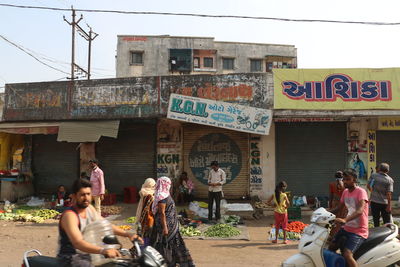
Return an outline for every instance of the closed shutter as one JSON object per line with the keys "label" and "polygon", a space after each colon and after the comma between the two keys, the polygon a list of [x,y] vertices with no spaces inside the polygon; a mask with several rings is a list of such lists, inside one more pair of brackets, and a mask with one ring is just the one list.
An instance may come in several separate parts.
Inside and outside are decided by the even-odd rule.
{"label": "closed shutter", "polygon": [[77,149],[78,143],[57,142],[57,135],[34,135],[32,141],[32,165],[34,177],[34,182],[37,193],[55,193],[59,185],[65,185],[70,191],[73,181],[79,177],[79,149]]}
{"label": "closed shutter", "polygon": [[276,159],[277,173],[276,182],[284,180],[288,183],[288,191],[290,191],[295,195],[322,196],[329,196],[328,184],[333,181],[335,171],[344,169],[346,165],[346,124],[343,122],[325,122],[323,123],[276,123],[276,151],[277,155]]}
{"label": "closed shutter", "polygon": [[110,192],[122,195],[124,187],[135,186],[140,189],[145,179],[149,177],[155,177],[156,171],[155,164],[156,146],[155,148],[156,136],[156,123],[125,122],[121,121],[117,138],[102,137],[96,145],[96,156],[99,161],[100,167],[104,173],[106,189]]}
{"label": "closed shutter", "polygon": [[[223,187],[224,197],[229,199],[238,198],[249,194],[249,157],[248,159],[249,143],[248,134],[240,132],[227,130],[220,128],[211,127],[193,124],[184,124],[184,171],[187,171],[189,176],[193,181],[195,185],[196,197],[204,198],[208,198],[208,186],[204,183],[210,169],[210,162],[213,160],[218,160],[221,166],[226,172],[228,177],[237,176]],[[199,149],[199,142],[203,140],[211,140],[215,140],[214,145],[214,152],[210,152],[209,142],[205,142]],[[240,169],[237,162],[240,157]],[[192,164],[190,163],[191,158]],[[218,156],[218,158],[213,157]]]}
{"label": "closed shutter", "polygon": [[390,167],[389,174],[394,180],[394,190],[393,194],[395,199],[397,199],[400,193],[400,179],[399,181],[400,175],[400,131],[377,131],[377,141],[376,145],[377,157],[377,164],[384,162],[388,163]]}

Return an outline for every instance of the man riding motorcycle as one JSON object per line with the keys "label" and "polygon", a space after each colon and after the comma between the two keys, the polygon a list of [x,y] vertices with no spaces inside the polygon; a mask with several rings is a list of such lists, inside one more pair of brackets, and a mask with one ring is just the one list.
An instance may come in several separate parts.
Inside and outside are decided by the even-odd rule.
{"label": "man riding motorcycle", "polygon": [[[106,249],[97,245],[88,242],[84,240],[82,233],[87,224],[99,219],[102,219],[101,215],[97,213],[94,207],[90,204],[92,200],[91,191],[91,185],[89,181],[84,179],[79,179],[74,182],[72,189],[72,196],[73,206],[65,211],[61,216],[59,224],[59,250],[57,256],[62,267],[92,267],[90,254],[101,254],[109,258],[113,258],[121,256],[118,250],[111,248]],[[112,229],[115,235],[126,237],[128,237],[131,241],[139,237],[135,234],[129,233],[113,225],[112,224]]]}

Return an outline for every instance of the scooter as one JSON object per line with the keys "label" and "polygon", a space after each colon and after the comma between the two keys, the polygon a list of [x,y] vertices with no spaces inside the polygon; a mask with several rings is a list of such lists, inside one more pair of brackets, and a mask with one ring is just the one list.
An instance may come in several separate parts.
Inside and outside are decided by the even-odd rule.
{"label": "scooter", "polygon": [[[161,254],[157,250],[150,246],[148,246],[141,250],[139,244],[139,239],[134,239],[133,244],[135,249],[128,250],[123,248],[116,236],[112,235],[108,235],[103,238],[103,244],[111,246],[119,246],[119,249],[118,249],[122,256],[121,258],[105,260],[105,263],[97,266],[104,267],[166,267],[165,261]],[[39,251],[34,249],[25,252],[24,254],[22,267],[56,267],[60,266],[59,259],[53,257],[43,256]],[[34,256],[28,256],[33,253],[37,254]]]}
{"label": "scooter", "polygon": [[[344,258],[339,254],[325,249],[330,230],[336,217],[335,215],[329,212],[324,208],[319,208],[313,212],[311,219],[311,224],[305,228],[298,247],[299,253],[292,256],[282,263],[282,267],[328,267],[332,266],[337,267],[346,267]],[[400,256],[400,242],[397,238],[398,232],[398,227],[394,224],[390,223],[380,227],[369,229],[369,236],[353,254],[355,259],[360,267],[372,267],[399,266]]]}

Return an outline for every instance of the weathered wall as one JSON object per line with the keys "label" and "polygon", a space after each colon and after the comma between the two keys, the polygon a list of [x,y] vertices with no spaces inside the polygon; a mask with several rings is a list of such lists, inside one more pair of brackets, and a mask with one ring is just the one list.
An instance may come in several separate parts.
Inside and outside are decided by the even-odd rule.
{"label": "weathered wall", "polygon": [[[297,57],[297,49],[292,45],[266,44],[229,42],[215,42],[214,38],[206,37],[190,37],[168,36],[124,36],[118,36],[117,50],[116,71],[117,77],[130,77],[138,74],[143,76],[158,75],[169,75],[169,49],[187,49],[216,50],[216,58],[212,72],[216,74],[241,73],[250,72],[250,59],[263,59],[262,72],[266,72],[265,59],[266,55],[271,55]],[[138,51],[143,52],[143,64],[139,65],[130,63],[130,51]],[[222,57],[235,58],[235,66],[234,70],[223,70]]]}
{"label": "weathered wall", "polygon": [[271,83],[272,76],[265,74],[246,73],[248,74],[216,75],[155,76],[132,78],[103,79],[86,81],[76,81],[72,87],[71,82],[59,82],[12,84],[6,84],[5,95],[4,121],[53,120],[77,120],[100,119],[141,118],[158,117],[166,115],[170,93],[176,93],[224,101],[234,102],[244,105],[262,108],[272,108],[272,87],[266,86]]}

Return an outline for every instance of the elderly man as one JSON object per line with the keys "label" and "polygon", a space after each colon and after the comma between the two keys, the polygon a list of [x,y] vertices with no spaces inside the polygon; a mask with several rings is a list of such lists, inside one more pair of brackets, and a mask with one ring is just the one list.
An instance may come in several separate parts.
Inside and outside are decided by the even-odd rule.
{"label": "elderly man", "polygon": [[371,179],[373,179],[372,189],[371,194],[370,200],[371,204],[371,211],[373,218],[374,223],[374,227],[379,227],[380,223],[380,217],[382,217],[384,223],[390,223],[391,219],[391,202],[394,182],[392,178],[388,175],[389,169],[389,164],[385,163],[381,163],[378,168],[378,172],[371,175]]}

